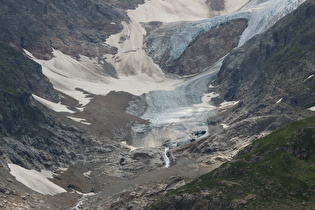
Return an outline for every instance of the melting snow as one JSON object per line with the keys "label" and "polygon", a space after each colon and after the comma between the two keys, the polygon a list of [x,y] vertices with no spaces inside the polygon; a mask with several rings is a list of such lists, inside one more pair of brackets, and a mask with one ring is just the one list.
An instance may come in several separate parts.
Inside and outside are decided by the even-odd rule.
{"label": "melting snow", "polygon": [[124,141],[120,142],[121,145],[125,147],[130,149],[130,151],[138,149],[140,147],[135,147],[131,145],[129,145]]}
{"label": "melting snow", "polygon": [[219,124],[221,125],[223,129],[225,129],[229,127],[227,124]]}
{"label": "melting snow", "polygon": [[312,107],[307,110],[314,111],[315,111],[315,106]]}
{"label": "melting snow", "polygon": [[314,75],[310,75],[308,78],[303,81],[304,82],[305,82],[313,77],[314,77]]}
{"label": "melting snow", "polygon": [[14,164],[8,164],[8,168],[9,167],[11,171],[10,172],[16,179],[16,180],[20,182],[29,188],[39,193],[46,195],[53,195],[61,193],[66,192],[66,190],[48,180],[48,178],[53,179],[53,174],[51,171],[43,170],[39,172],[35,170],[28,170],[24,168]]}
{"label": "melting snow", "polygon": [[63,105],[59,102],[60,103],[55,103],[42,98],[34,94],[32,94],[33,98],[47,107],[57,112],[62,112],[73,113],[75,112],[69,109],[64,105]]}
{"label": "melting snow", "polygon": [[281,102],[282,100],[282,98],[280,99],[276,102],[277,104]]}
{"label": "melting snow", "polygon": [[[155,90],[171,90],[175,88],[178,83],[183,80],[166,79],[168,78],[160,79],[153,78],[145,74],[140,74],[133,76],[120,76],[119,80],[97,73],[100,67],[91,60],[81,55],[81,61],[76,60],[70,56],[64,54],[57,50],[53,50],[54,58],[48,61],[36,59],[33,55],[25,50],[25,51],[33,60],[42,65],[43,72],[49,79],[52,83],[55,89],[64,93],[78,100],[80,104],[84,106],[89,103],[91,98],[87,97],[85,93],[75,89],[79,88],[92,94],[105,95],[111,91],[124,91],[135,95],[139,95]],[[35,95],[35,98],[50,108],[56,111],[73,113],[73,111],[69,110],[63,105],[50,102]]]}

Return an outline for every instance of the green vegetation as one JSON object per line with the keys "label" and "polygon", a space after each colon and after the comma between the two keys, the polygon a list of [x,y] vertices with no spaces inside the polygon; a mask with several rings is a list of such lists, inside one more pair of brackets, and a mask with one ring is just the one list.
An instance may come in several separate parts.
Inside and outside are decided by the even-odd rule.
{"label": "green vegetation", "polygon": [[203,200],[212,203],[216,200],[220,200],[220,205],[223,209],[228,208],[261,209],[280,209],[287,208],[291,209],[302,208],[314,208],[315,199],[315,116],[299,121],[290,123],[280,128],[269,135],[256,141],[233,161],[224,164],[219,168],[210,173],[204,175],[181,188],[168,194],[162,199],[172,198],[172,196],[177,196],[187,194],[192,194]]}

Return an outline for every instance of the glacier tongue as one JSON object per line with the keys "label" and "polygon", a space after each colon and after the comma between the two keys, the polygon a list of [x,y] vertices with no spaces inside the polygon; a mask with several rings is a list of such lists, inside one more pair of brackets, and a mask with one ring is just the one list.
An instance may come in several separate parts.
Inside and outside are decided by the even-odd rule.
{"label": "glacier tongue", "polygon": [[[136,125],[134,128],[134,144],[138,146],[160,146],[166,143],[174,146],[193,139],[193,133],[201,131],[207,131],[207,125],[206,121],[209,116],[215,113],[216,108],[204,103],[205,106],[200,106],[203,97],[207,94],[209,82],[220,68],[222,62],[217,62],[213,67],[206,71],[201,75],[190,79],[185,82],[179,87],[172,91],[154,91],[147,94],[146,99],[148,104],[148,108],[142,118],[150,120],[151,126]],[[156,31],[161,32],[166,31],[166,33],[153,33],[148,38],[153,40],[153,43],[148,52],[154,59],[170,51],[168,62],[174,60],[180,56],[191,42],[192,42],[202,33],[227,21],[235,19],[244,18],[249,20],[248,28],[245,30],[240,39],[239,45],[243,44],[253,36],[266,30],[282,17],[297,8],[297,7],[306,0],[281,0],[271,1],[253,0],[240,11],[230,14],[196,22],[176,23],[165,24]],[[167,38],[165,34],[169,35]]]}
{"label": "glacier tongue", "polygon": [[148,110],[140,117],[150,120],[151,124],[149,125],[135,125],[133,128],[133,144],[136,146],[152,147],[161,146],[167,141],[170,145],[168,146],[176,146],[183,142],[194,141],[198,136],[194,135],[194,132],[204,132],[205,135],[207,131],[207,118],[215,113],[216,108],[208,103],[202,103],[203,96],[208,90],[209,86],[209,82],[218,71],[223,60],[217,61],[217,63],[200,75],[187,80],[180,86],[174,90],[170,91],[153,91],[147,94],[146,98],[148,105]]}
{"label": "glacier tongue", "polygon": [[153,59],[155,61],[160,61],[169,52],[169,57],[165,64],[172,63],[175,59],[179,58],[189,45],[212,28],[229,21],[243,18],[248,20],[248,26],[240,37],[239,46],[243,45],[248,40],[257,34],[265,31],[278,21],[278,20],[298,7],[298,6],[306,0],[283,0],[269,1],[255,0],[250,2],[239,11],[233,13],[215,17],[210,19],[206,19],[197,21],[169,23],[165,24],[146,36],[144,40],[146,51]]}
{"label": "glacier tongue", "polygon": [[[151,57],[150,58],[143,49],[143,37],[147,33],[140,23],[146,23],[156,21],[166,23],[170,23],[188,21],[196,21],[210,19],[208,18],[230,13],[236,11],[248,2],[248,0],[225,0],[225,9],[221,11],[214,10],[208,5],[206,0],[148,0],[143,4],[139,5],[139,7],[134,10],[128,10],[128,15],[131,20],[122,22],[123,30],[118,34],[113,35],[106,40],[107,44],[117,47],[118,51],[116,55],[106,55],[107,61],[113,65],[120,75],[130,75],[146,73],[157,81],[162,82],[165,76],[158,65],[154,63]],[[183,51],[188,45],[182,47],[181,42],[191,42],[194,35],[198,34],[197,30],[195,33],[184,34],[177,39],[172,39],[174,48]],[[158,44],[163,44],[163,42],[158,42]]]}
{"label": "glacier tongue", "polygon": [[243,45],[244,43],[255,35],[265,31],[273,25],[280,19],[294,10],[306,0],[268,0],[270,1],[262,0],[254,0],[249,2],[241,11],[247,11],[251,13],[251,17],[249,19],[249,24],[247,28],[243,33],[241,37],[239,42],[239,46]]}

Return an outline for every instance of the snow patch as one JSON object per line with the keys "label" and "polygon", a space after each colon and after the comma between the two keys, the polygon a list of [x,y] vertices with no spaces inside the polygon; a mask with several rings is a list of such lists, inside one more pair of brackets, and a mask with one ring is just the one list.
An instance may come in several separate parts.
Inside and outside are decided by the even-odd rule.
{"label": "snow patch", "polygon": [[86,171],[88,172],[84,172],[83,175],[89,179],[90,179],[90,174],[93,172],[91,171]]}
{"label": "snow patch", "polygon": [[86,119],[79,118],[68,116],[66,117],[70,119],[71,119],[77,122],[79,122],[86,125],[91,125],[91,123],[86,122]]}
{"label": "snow patch", "polygon": [[13,164],[8,164],[8,168],[9,167],[11,171],[10,172],[16,179],[16,180],[20,182],[29,188],[39,193],[46,195],[55,195],[61,193],[67,192],[66,190],[48,180],[48,178],[53,179],[53,174],[51,171],[43,170],[39,172],[35,170],[28,170],[20,166]]}
{"label": "snow patch", "polygon": [[280,103],[283,99],[282,97],[281,99],[279,99],[276,103],[276,104]]}
{"label": "snow patch", "polygon": [[304,82],[305,82],[313,77],[314,77],[314,75],[310,75],[308,78],[303,81]]}
{"label": "snow patch", "polygon": [[223,129],[229,128],[230,127],[226,124],[219,124],[221,125]]}
{"label": "snow patch", "polygon": [[313,111],[315,111],[315,106],[314,106],[310,108],[308,108],[308,110]]}
{"label": "snow patch", "polygon": [[[53,50],[54,58],[48,61],[36,59],[32,54],[25,50],[26,53],[35,61],[41,65],[45,76],[51,81],[55,89],[68,95],[79,101],[80,107],[75,107],[82,111],[85,105],[90,102],[91,98],[86,96],[87,94],[77,89],[79,88],[89,93],[99,95],[105,95],[112,91],[124,91],[136,95],[140,95],[155,90],[172,90],[183,80],[178,80],[163,78],[154,78],[146,74],[140,73],[138,75],[130,76],[122,76],[118,79],[108,77],[99,73],[101,67],[96,64],[93,60],[83,56],[81,56],[81,62],[57,50]],[[69,110],[64,105],[53,103],[35,96],[35,98],[55,111],[73,113],[73,111]]]}
{"label": "snow patch", "polygon": [[34,94],[32,94],[32,95],[34,99],[42,104],[47,107],[57,112],[64,112],[69,113],[73,113],[75,112],[69,109],[64,105],[63,105],[59,102],[60,103],[55,103],[42,98]]}
{"label": "snow patch", "polygon": [[223,101],[225,102],[221,103],[219,107],[222,109],[226,109],[234,106],[238,104],[240,102],[238,101]]}
{"label": "snow patch", "polygon": [[56,173],[61,174],[67,171],[69,169],[67,168],[58,168],[56,171]]}
{"label": "snow patch", "polygon": [[132,151],[137,149],[140,147],[134,147],[136,146],[128,145],[125,141],[121,141],[123,142],[120,142],[120,146],[121,145],[125,147],[130,149],[130,151]]}

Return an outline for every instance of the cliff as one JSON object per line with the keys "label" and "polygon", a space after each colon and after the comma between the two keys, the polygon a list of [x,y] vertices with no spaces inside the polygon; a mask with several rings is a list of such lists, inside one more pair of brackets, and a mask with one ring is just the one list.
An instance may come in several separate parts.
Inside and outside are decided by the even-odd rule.
{"label": "cliff", "polygon": [[38,0],[30,2],[19,0],[1,1],[0,22],[0,38],[2,42],[7,43],[20,49],[25,48],[38,58],[45,59],[50,59],[52,56],[52,48],[59,49],[64,53],[69,55],[76,56],[80,54],[94,57],[108,53],[114,53],[116,49],[104,44],[105,40],[109,35],[117,33],[122,29],[121,20],[128,20],[126,10],[136,7],[140,3],[144,2],[141,0],[134,0],[130,1],[120,0],[102,1],[98,0],[88,1],[84,0],[76,1],[65,1],[59,0],[55,1],[47,0],[42,1]]}
{"label": "cliff", "polygon": [[1,146],[0,151],[0,155],[5,163],[11,161],[24,167],[29,168],[55,167],[57,165],[67,164],[78,156],[74,153],[74,145],[80,138],[76,135],[79,135],[77,131],[69,132],[69,128],[66,128],[59,123],[39,104],[32,98],[32,94],[36,94],[44,98],[57,102],[59,99],[57,94],[52,87],[52,85],[42,73],[40,65],[31,60],[13,48],[0,43],[0,142]]}
{"label": "cliff", "polygon": [[[266,32],[260,35],[255,36],[241,47],[235,49],[224,59],[223,64],[215,80],[212,84],[220,95],[226,101],[231,101],[238,102],[235,106],[224,109],[222,113],[208,120],[210,133],[212,135],[206,140],[198,142],[189,150],[195,152],[204,152],[206,153],[226,150],[222,148],[233,148],[237,150],[241,145],[245,145],[256,139],[261,135],[271,132],[280,126],[293,120],[299,120],[314,113],[308,110],[315,105],[315,78],[314,80],[315,68],[314,64],[315,54],[314,44],[315,6],[314,1],[307,1],[295,11],[282,19]],[[223,124],[229,127],[227,129],[222,127]]]}

